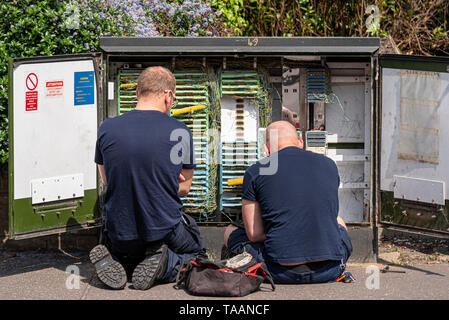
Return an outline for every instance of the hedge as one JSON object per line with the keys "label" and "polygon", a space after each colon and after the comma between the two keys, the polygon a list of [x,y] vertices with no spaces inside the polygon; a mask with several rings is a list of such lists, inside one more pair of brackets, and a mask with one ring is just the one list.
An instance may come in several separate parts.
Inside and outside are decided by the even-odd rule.
{"label": "hedge", "polygon": [[7,117],[8,103],[8,62],[10,58],[19,58],[65,54],[72,54],[99,51],[98,45],[100,36],[108,35],[117,36],[140,36],[144,37],[159,36],[222,36],[234,33],[231,28],[224,26],[221,22],[220,13],[212,9],[208,4],[197,0],[177,2],[161,0],[75,0],[69,1],[47,0],[13,0],[0,2],[0,31],[2,35],[0,42],[0,164],[6,165],[8,158],[8,121]]}
{"label": "hedge", "polygon": [[391,36],[402,51],[409,54],[449,55],[449,36],[448,31],[449,1],[445,0],[424,1],[420,0],[375,0],[371,1],[349,0],[326,1],[321,0],[141,0],[13,0],[0,2],[0,30],[2,34],[0,41],[0,163],[7,163],[8,155],[7,88],[8,82],[7,67],[9,58],[90,52],[99,50],[98,43],[99,37],[103,35],[126,36],[222,36],[228,35],[261,36]]}
{"label": "hedge", "polygon": [[211,0],[211,7],[223,11],[223,20],[226,25],[233,27],[242,35],[249,36],[375,36],[385,37],[391,36],[401,51],[407,54],[434,55],[449,55],[449,0],[337,0],[333,1],[319,0]]}

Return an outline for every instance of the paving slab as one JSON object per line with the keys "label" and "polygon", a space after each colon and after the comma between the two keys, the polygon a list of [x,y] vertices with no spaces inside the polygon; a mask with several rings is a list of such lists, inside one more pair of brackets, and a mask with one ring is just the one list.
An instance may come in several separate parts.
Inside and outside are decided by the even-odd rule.
{"label": "paving slab", "polygon": [[[13,253],[9,252],[0,256],[0,300],[23,299],[40,299],[49,300],[72,299],[80,299],[83,291],[88,287],[90,281],[86,280],[92,276],[92,270],[88,270],[89,266],[84,255],[74,256],[70,256],[58,253],[44,253],[22,252]],[[79,289],[73,290],[68,290],[66,284],[69,275],[66,271],[68,266],[76,266],[71,268],[78,268],[80,276]],[[73,286],[73,283],[68,287]]]}
{"label": "paving slab", "polygon": [[[32,300],[36,299],[49,300],[213,300],[215,298],[191,296],[183,290],[175,290],[172,284],[166,284],[158,285],[146,291],[139,291],[134,289],[131,283],[128,283],[124,290],[117,291],[108,289],[97,279],[94,267],[89,261],[86,253],[38,252],[15,252],[5,251],[0,253],[0,299],[7,300]],[[353,274],[357,280],[352,283],[335,283],[296,285],[278,285],[273,293],[268,284],[263,284],[261,291],[239,298],[230,298],[229,300],[380,300],[400,299],[433,300],[449,300],[449,264],[445,263],[407,266],[390,266],[390,272],[384,273],[380,272],[386,265],[374,264],[349,264],[347,270]],[[79,271],[79,281],[75,283],[71,270]]]}

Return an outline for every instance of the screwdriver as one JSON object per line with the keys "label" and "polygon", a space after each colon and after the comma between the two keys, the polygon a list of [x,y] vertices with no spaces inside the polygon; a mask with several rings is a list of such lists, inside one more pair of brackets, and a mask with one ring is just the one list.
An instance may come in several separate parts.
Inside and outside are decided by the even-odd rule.
{"label": "screwdriver", "polygon": [[390,270],[389,266],[386,266],[385,268],[381,270],[381,273],[385,273],[389,272],[396,273],[406,273],[405,271],[399,270]]}

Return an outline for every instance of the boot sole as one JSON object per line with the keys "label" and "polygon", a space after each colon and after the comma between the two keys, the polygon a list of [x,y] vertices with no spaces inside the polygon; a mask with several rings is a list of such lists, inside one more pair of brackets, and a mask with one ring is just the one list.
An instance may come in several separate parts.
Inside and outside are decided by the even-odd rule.
{"label": "boot sole", "polygon": [[136,267],[133,273],[132,278],[132,282],[135,289],[140,290],[147,290],[151,288],[155,283],[156,277],[160,271],[163,267],[164,262],[163,260],[167,258],[167,246],[163,245],[152,255],[148,257],[138,265]]}
{"label": "boot sole", "polygon": [[118,262],[113,259],[107,248],[103,245],[98,245],[90,251],[89,256],[90,260],[95,267],[97,275],[101,282],[113,289],[122,289],[125,287],[127,280],[126,272],[122,265]]}

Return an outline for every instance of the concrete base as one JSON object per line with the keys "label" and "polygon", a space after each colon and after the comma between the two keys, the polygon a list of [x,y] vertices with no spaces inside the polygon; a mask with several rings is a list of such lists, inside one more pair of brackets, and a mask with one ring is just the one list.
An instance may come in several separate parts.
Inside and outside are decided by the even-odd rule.
{"label": "concrete base", "polygon": [[362,227],[348,226],[348,231],[353,247],[353,252],[348,262],[355,263],[373,263],[377,262],[377,257],[375,253],[378,245],[374,239],[374,235],[373,228],[368,226],[366,227]]}
{"label": "concrete base", "polygon": [[[370,227],[353,227],[349,226],[348,231],[353,247],[353,253],[348,262],[355,263],[367,263],[376,262],[376,257],[374,253],[373,240],[373,229]],[[221,259],[221,252],[223,244],[223,236],[225,227],[200,227],[200,231],[209,250],[209,254],[212,259]]]}
{"label": "concrete base", "polygon": [[70,252],[71,251],[90,251],[98,242],[100,228],[91,228],[93,229],[75,231],[52,235],[20,240],[10,240],[5,238],[0,246],[0,248],[12,250],[23,251],[33,250],[64,251]]}
{"label": "concrete base", "polygon": [[[100,229],[83,230],[74,232],[70,232],[58,235],[53,235],[30,239],[22,240],[7,240],[1,246],[6,249],[19,250],[56,250],[69,252],[73,250],[78,251],[90,251],[98,242]],[[373,239],[373,231],[371,227],[353,227],[349,226],[349,233],[354,250],[349,262],[355,263],[376,262],[376,258],[374,254]],[[200,231],[204,239],[206,246],[209,250],[209,257],[213,260],[219,260],[221,257],[221,252],[223,245],[223,236],[225,227],[218,227],[208,226],[206,227],[200,227]]]}
{"label": "concrete base", "polygon": [[378,240],[384,237],[389,238],[397,237],[400,238],[407,237],[416,240],[442,239],[449,239],[449,234],[445,234],[433,232],[430,230],[414,230],[406,227],[402,227],[387,225],[384,224],[378,227]]}

